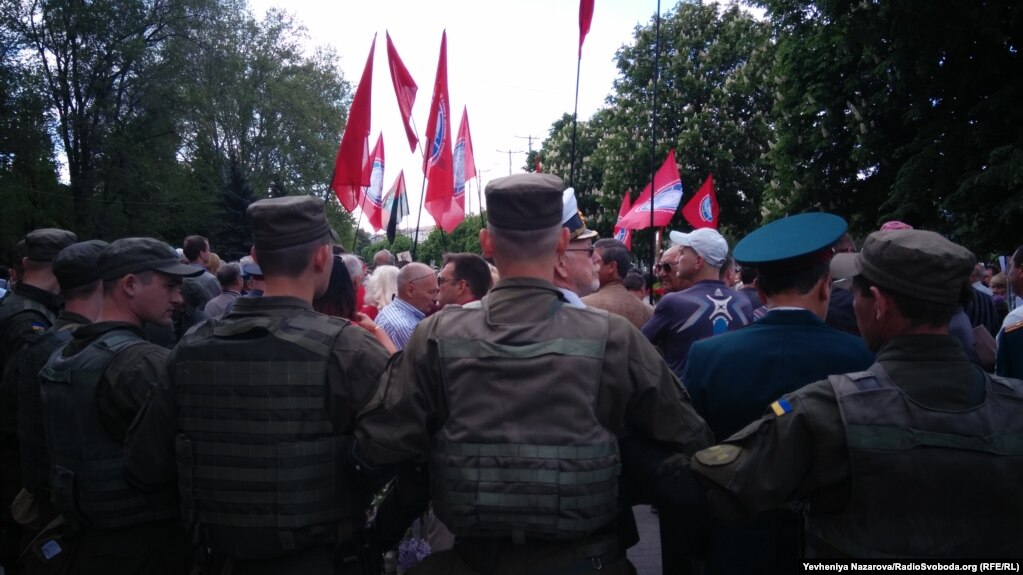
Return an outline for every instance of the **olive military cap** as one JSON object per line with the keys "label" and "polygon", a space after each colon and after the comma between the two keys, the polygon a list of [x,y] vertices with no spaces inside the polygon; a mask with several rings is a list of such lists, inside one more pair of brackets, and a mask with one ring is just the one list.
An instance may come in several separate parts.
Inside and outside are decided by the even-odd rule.
{"label": "olive military cap", "polygon": [[154,238],[136,237],[118,239],[107,246],[98,258],[98,265],[101,278],[106,281],[119,278],[129,274],[150,271],[157,271],[170,275],[190,277],[201,275],[205,270],[200,266],[181,263],[179,256],[171,246]]}
{"label": "olive military cap", "polygon": [[30,260],[42,262],[52,262],[59,252],[77,241],[77,235],[67,230],[51,228],[44,228],[29,232],[25,237],[25,254]]}
{"label": "olive military cap", "polygon": [[103,240],[89,240],[70,245],[59,252],[53,261],[52,270],[62,290],[68,290],[91,284],[100,280],[101,276],[98,264],[100,255],[109,244]]}
{"label": "olive military cap", "polygon": [[861,251],[855,254],[837,254],[831,264],[832,275],[837,278],[846,278],[861,275],[879,287],[931,303],[945,304],[957,301],[962,289],[974,267],[975,259],[970,251],[934,232],[921,230],[894,230],[875,232],[868,236]]}
{"label": "olive military cap", "polygon": [[561,224],[563,208],[562,193],[565,188],[564,181],[559,177],[549,174],[524,173],[490,180],[486,188],[488,224],[500,229],[527,231],[545,229]]}
{"label": "olive military cap", "polygon": [[312,196],[289,196],[260,200],[251,204],[246,211],[252,230],[256,249],[270,250],[281,249],[308,243],[327,237],[337,239],[326,218],[324,201]]}

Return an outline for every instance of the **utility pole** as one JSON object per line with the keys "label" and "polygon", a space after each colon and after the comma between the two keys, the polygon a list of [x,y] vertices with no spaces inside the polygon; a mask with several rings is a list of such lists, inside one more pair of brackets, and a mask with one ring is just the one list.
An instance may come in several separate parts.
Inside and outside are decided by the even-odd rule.
{"label": "utility pole", "polygon": [[532,144],[534,139],[538,139],[537,137],[532,135],[526,136],[514,136],[515,138],[522,139],[526,139],[528,142],[528,152],[531,156],[533,150]]}
{"label": "utility pole", "polygon": [[498,149],[497,152],[502,153],[508,153],[508,167],[509,171],[508,175],[511,176],[512,174],[512,153],[522,153],[525,151],[519,150],[502,150]]}

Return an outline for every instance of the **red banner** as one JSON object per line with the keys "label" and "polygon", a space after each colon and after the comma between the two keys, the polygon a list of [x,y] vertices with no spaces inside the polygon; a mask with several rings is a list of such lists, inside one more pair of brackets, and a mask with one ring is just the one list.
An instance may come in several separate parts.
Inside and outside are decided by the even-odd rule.
{"label": "red banner", "polygon": [[[667,226],[670,222],[678,208],[683,192],[679,174],[675,159],[675,151],[671,150],[668,156],[655,175],[652,184],[647,186],[633,204],[631,210],[619,223],[620,227],[631,229],[643,229],[651,227],[651,210],[653,210],[653,227],[660,227]],[[655,190],[651,203],[651,189]]]}
{"label": "red banner", "polygon": [[424,163],[424,171],[427,181],[425,200],[425,206],[438,225],[446,232],[451,232],[464,218],[464,205],[454,199],[454,168],[453,161],[450,114],[450,101],[448,93],[446,47],[446,30],[442,38],[436,78],[429,116],[427,134],[427,143],[429,147]]}
{"label": "red banner", "polygon": [[682,211],[683,216],[695,228],[718,228],[719,207],[716,198],[712,174],[710,174],[697,193],[687,202]]}
{"label": "red banner", "polygon": [[368,142],[371,121],[372,68],[375,46],[375,36],[362,76],[351,105],[347,122],[337,155],[331,186],[343,207],[351,213],[361,202],[363,188],[370,185],[371,171]]}
{"label": "red banner", "polygon": [[411,124],[411,113],[416,97],[418,87],[399,56],[390,36],[386,33],[389,68],[392,82],[411,151],[414,153],[418,138]]}

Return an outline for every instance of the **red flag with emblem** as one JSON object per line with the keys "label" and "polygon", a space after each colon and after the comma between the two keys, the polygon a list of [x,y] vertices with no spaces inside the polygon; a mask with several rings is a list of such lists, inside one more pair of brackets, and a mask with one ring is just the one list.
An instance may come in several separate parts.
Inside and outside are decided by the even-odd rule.
{"label": "red flag with emblem", "polygon": [[631,252],[631,230],[620,226],[622,219],[627,215],[631,208],[631,190],[626,190],[620,208],[617,222],[613,230],[614,238],[624,243]]}
{"label": "red flag with emblem", "polygon": [[718,224],[719,208],[716,198],[712,174],[710,174],[699,190],[688,202],[683,208],[682,213],[685,218],[694,228],[717,228]]}
{"label": "red flag with emblem", "polygon": [[452,146],[450,114],[450,102],[448,92],[446,48],[446,31],[443,33],[432,101],[430,110],[426,137],[429,148],[424,163],[424,171],[427,181],[425,200],[425,207],[438,225],[446,232],[451,232],[464,218],[464,204],[454,198],[454,168]]}
{"label": "red flag with emblem", "polygon": [[[652,185],[647,186],[633,204],[628,214],[619,221],[619,226],[630,229],[643,229],[651,227],[651,208],[654,212],[653,227],[662,227],[668,225],[678,208],[683,192],[679,174],[675,159],[675,151],[671,150],[668,156],[656,173]],[[653,197],[653,205],[651,205],[651,189],[655,190]]]}
{"label": "red flag with emblem", "polygon": [[364,214],[376,232],[382,229],[387,222],[383,222],[384,202],[382,186],[384,171],[384,152],[383,141],[381,132],[373,151],[371,161],[371,174],[370,185],[364,188],[361,206]]}
{"label": "red flag with emblem", "polygon": [[414,153],[418,138],[411,124],[411,113],[416,97],[418,87],[399,56],[389,34],[386,33],[389,69],[399,108],[411,150]]}
{"label": "red flag with emblem", "polygon": [[362,76],[351,105],[347,122],[337,155],[331,185],[341,204],[347,211],[352,212],[361,202],[363,188],[370,185],[371,167],[368,140],[370,132],[372,77],[372,68],[376,35],[373,42]]}

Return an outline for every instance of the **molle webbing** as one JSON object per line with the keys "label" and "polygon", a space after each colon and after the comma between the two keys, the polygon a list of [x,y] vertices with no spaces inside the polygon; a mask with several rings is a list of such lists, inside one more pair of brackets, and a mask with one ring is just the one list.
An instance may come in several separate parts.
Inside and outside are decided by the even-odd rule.
{"label": "molle webbing", "polygon": [[238,558],[259,558],[336,541],[337,521],[346,518],[345,491],[338,464],[347,444],[337,433],[327,411],[327,368],[336,338],[349,323],[312,312],[302,312],[290,317],[246,316],[202,324],[186,335],[172,361],[173,377],[179,412],[179,434],[175,443],[183,514],[214,552]]}

